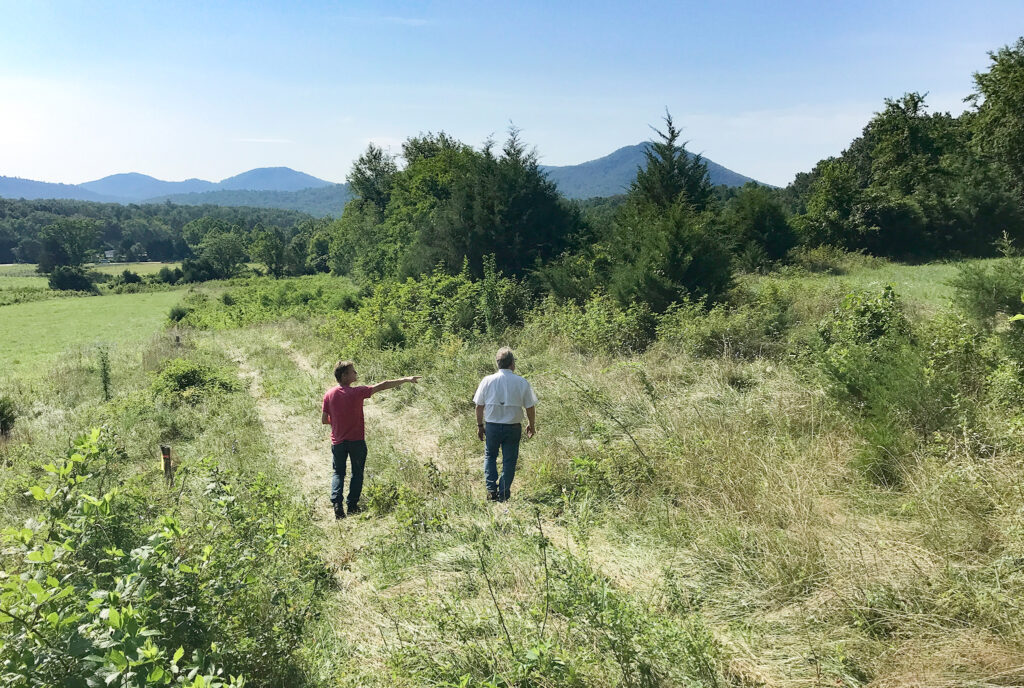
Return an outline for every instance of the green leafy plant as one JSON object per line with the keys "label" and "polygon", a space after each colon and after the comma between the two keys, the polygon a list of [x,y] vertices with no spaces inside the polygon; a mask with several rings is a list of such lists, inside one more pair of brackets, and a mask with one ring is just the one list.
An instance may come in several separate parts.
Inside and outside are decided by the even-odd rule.
{"label": "green leafy plant", "polygon": [[234,391],[238,389],[238,382],[225,372],[210,365],[182,358],[176,358],[166,362],[152,383],[152,389],[157,395],[171,400],[192,401],[213,393]]}
{"label": "green leafy plant", "polygon": [[12,397],[4,395],[0,395],[0,436],[5,436],[9,435],[15,423],[18,416],[17,407]]}

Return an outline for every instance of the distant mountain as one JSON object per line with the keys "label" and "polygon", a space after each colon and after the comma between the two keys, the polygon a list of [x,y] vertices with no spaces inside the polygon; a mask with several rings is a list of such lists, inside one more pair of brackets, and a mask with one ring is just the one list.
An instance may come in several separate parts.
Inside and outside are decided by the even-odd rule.
{"label": "distant mountain", "polygon": [[[347,184],[337,184],[285,167],[267,167],[250,170],[216,183],[198,179],[172,182],[137,173],[116,174],[78,185],[57,184],[0,176],[0,197],[34,199],[66,199],[124,203],[167,202],[184,205],[244,206],[296,210],[318,216],[339,216],[351,193]],[[583,199],[624,193],[645,161],[644,152],[648,144],[642,143],[621,148],[602,158],[570,166],[540,166],[568,198]],[[753,180],[706,159],[712,184],[739,186]]]}
{"label": "distant mountain", "polygon": [[102,202],[111,202],[117,199],[102,195],[76,185],[42,182],[12,177],[0,176],[0,197],[7,198],[34,200],[41,199],[61,199],[82,200]]}
{"label": "distant mountain", "polygon": [[136,202],[167,196],[224,190],[283,191],[288,192],[311,188],[331,187],[332,183],[286,167],[269,167],[250,170],[216,183],[194,178],[179,182],[163,181],[147,175],[136,173],[116,174],[78,185],[84,189],[123,202]]}
{"label": "distant mountain", "polygon": [[304,173],[293,170],[287,167],[268,167],[254,169],[223,180],[216,187],[217,189],[230,190],[294,191],[312,188],[324,188],[335,184]]}
{"label": "distant mountain", "polygon": [[[647,142],[621,148],[606,156],[576,165],[566,166],[540,166],[563,194],[569,198],[582,199],[600,196],[609,196],[625,193],[636,175],[637,169],[645,164],[644,152],[649,144]],[[710,179],[713,185],[741,186],[746,183],[755,180],[728,169],[704,157],[708,167]]]}
{"label": "distant mountain", "polygon": [[123,199],[137,202],[157,196],[182,193],[189,193],[207,191],[218,187],[211,182],[194,178],[179,182],[172,182],[160,180],[150,176],[138,173],[123,173],[108,176],[98,180],[82,183],[79,187],[110,198]]}
{"label": "distant mountain", "polygon": [[345,204],[352,196],[347,184],[332,184],[324,187],[300,189],[296,191],[238,190],[218,190],[199,193],[176,194],[146,199],[151,203],[168,202],[181,205],[195,205],[238,206],[264,208],[275,208],[301,211],[317,217],[332,216],[339,217]]}

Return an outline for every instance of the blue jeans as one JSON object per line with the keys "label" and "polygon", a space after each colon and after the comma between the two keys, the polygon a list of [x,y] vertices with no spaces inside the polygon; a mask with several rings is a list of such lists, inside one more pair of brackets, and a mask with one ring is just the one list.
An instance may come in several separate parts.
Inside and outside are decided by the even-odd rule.
{"label": "blue jeans", "polygon": [[[501,424],[487,422],[485,426],[485,447],[484,472],[487,492],[496,492],[499,500],[509,499],[511,484],[514,478],[519,451],[522,429],[521,424]],[[502,471],[499,479],[496,465],[499,449],[502,455]]]}
{"label": "blue jeans", "polygon": [[347,505],[350,510],[358,504],[362,489],[364,468],[367,455],[367,446],[364,440],[345,440],[338,444],[332,445],[333,467],[333,472],[331,484],[331,501],[336,511],[342,507],[347,458],[351,457],[352,468]]}

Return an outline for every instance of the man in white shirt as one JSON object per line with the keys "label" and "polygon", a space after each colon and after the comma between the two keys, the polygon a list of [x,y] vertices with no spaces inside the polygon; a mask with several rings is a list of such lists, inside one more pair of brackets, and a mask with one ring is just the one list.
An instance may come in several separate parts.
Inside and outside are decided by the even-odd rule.
{"label": "man in white shirt", "polygon": [[[524,410],[528,421],[526,432],[528,438],[532,438],[536,432],[535,406],[538,400],[529,382],[515,373],[515,358],[511,349],[504,347],[497,352],[496,359],[498,371],[482,379],[474,396],[479,439],[485,442],[484,470],[488,501],[506,501],[510,495],[510,486],[514,477],[518,456]],[[500,448],[502,456],[502,471],[500,477],[497,472],[497,456]]]}

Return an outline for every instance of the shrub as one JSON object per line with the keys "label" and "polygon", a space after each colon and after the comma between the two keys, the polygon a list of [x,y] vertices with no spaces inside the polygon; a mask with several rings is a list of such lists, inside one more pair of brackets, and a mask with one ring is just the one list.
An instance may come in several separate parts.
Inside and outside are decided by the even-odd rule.
{"label": "shrub", "polygon": [[527,327],[527,332],[534,332],[540,335],[564,338],[580,351],[611,353],[609,354],[643,352],[653,340],[657,321],[646,303],[636,303],[624,308],[608,295],[598,291],[581,307],[573,303],[561,304],[549,297],[530,317]]}
{"label": "shrub", "polygon": [[812,247],[802,246],[797,248],[790,252],[789,259],[792,264],[798,267],[814,273],[844,274],[860,269],[871,269],[879,267],[887,263],[884,259],[867,255],[862,252],[852,252],[830,245],[820,245]]}
{"label": "shrub", "polygon": [[14,400],[8,396],[4,395],[0,395],[0,436],[5,436],[9,435],[17,418],[17,409]]}
{"label": "shrub", "polygon": [[923,372],[925,358],[910,342],[909,324],[903,314],[901,303],[891,287],[886,287],[881,293],[852,292],[818,325],[819,347],[816,353],[818,364],[829,380],[834,394],[851,404],[857,416],[859,433],[868,442],[854,461],[854,466],[866,474],[872,481],[885,486],[900,486],[905,474],[904,462],[910,450],[912,439],[909,433],[927,414],[929,396]]}
{"label": "shrub", "polygon": [[167,361],[152,383],[152,389],[158,395],[173,400],[193,401],[211,393],[236,391],[238,387],[237,381],[221,370],[209,365],[181,358],[177,358]]}
{"label": "shrub", "polygon": [[172,269],[165,266],[158,271],[156,277],[157,281],[168,284],[175,284],[182,281],[184,274],[180,268],[176,267]]}
{"label": "shrub", "polygon": [[1024,406],[1024,365],[1015,361],[1004,361],[991,372],[986,381],[990,397],[993,402],[1007,410],[1018,413]]}
{"label": "shrub", "polygon": [[[989,373],[996,365],[996,354],[991,341],[970,321],[961,314],[947,313],[926,326],[921,336],[923,347],[928,354],[923,373],[931,391],[930,397],[933,405],[948,412],[954,411],[961,416],[974,415],[987,389]],[[929,425],[937,427],[945,418],[932,420]]]}
{"label": "shrub", "polygon": [[243,672],[265,685],[301,685],[303,670],[302,646],[306,624],[317,616],[318,606],[332,580],[322,562],[305,544],[296,528],[298,512],[280,498],[280,490],[258,474],[249,484],[233,480],[210,462],[199,466],[199,478],[206,492],[196,503],[196,524],[160,511],[164,491],[126,480],[112,487],[103,468],[126,457],[99,429],[79,440],[66,458],[46,464],[44,478],[26,493],[39,506],[37,515],[22,527],[3,532],[6,572],[0,599],[0,675],[10,686],[169,685],[215,688],[244,685]]}
{"label": "shrub", "polygon": [[400,486],[392,480],[386,479],[375,479],[365,488],[364,495],[367,510],[379,516],[384,516],[394,511],[401,499],[404,486]]}
{"label": "shrub", "polygon": [[75,291],[97,293],[94,279],[85,272],[82,268],[66,266],[56,266],[48,279],[49,287],[54,290]]}
{"label": "shrub", "polygon": [[826,347],[874,343],[888,337],[906,336],[909,331],[909,324],[903,313],[902,304],[891,286],[886,286],[881,293],[876,294],[866,291],[849,293],[824,321],[818,325],[818,334]]}
{"label": "shrub", "polygon": [[958,268],[956,275],[950,284],[955,290],[953,299],[955,304],[974,320],[988,329],[996,324],[998,314],[1016,314],[1021,309],[1021,292],[1024,285],[1024,259],[1014,256],[1006,256],[985,264],[974,261],[964,262]]}
{"label": "shrub", "polygon": [[169,321],[176,323],[184,319],[191,311],[186,307],[180,305],[176,305],[171,308],[168,315]]}
{"label": "shrub", "polygon": [[143,280],[138,274],[126,268],[122,273],[114,278],[111,282],[112,286],[117,286],[135,284],[141,284]]}
{"label": "shrub", "polygon": [[707,311],[699,304],[688,302],[673,305],[659,321],[657,328],[658,339],[680,347],[693,355],[707,357],[721,355],[729,355],[746,358],[780,353],[784,346],[784,337],[790,326],[791,299],[769,283],[752,301],[734,306],[720,304]]}

